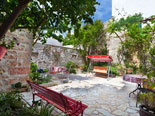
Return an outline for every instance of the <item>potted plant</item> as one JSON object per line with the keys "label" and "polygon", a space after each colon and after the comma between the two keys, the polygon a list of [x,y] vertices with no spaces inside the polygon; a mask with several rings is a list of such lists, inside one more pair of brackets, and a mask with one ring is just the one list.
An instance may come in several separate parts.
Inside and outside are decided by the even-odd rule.
{"label": "potted plant", "polygon": [[16,38],[15,37],[11,40],[6,42],[4,38],[2,42],[0,42],[0,59],[2,59],[5,54],[8,48],[9,49],[10,49],[14,47],[16,43],[18,46],[19,44]]}
{"label": "potted plant", "polygon": [[[142,88],[144,89],[143,92],[139,93],[138,96],[138,103],[140,103],[140,108],[139,112],[140,116],[155,116],[155,77],[153,76],[154,74],[152,73],[151,75],[151,73],[147,75],[148,77],[147,81],[148,85],[147,88]],[[145,81],[146,83],[146,80]]]}
{"label": "potted plant", "polygon": [[68,72],[72,73],[76,74],[76,67],[77,67],[75,63],[70,61],[69,62],[68,61],[66,65],[67,71],[70,71]]}
{"label": "potted plant", "polygon": [[1,58],[5,55],[6,51],[6,48],[2,46],[0,46],[0,59],[3,59]]}

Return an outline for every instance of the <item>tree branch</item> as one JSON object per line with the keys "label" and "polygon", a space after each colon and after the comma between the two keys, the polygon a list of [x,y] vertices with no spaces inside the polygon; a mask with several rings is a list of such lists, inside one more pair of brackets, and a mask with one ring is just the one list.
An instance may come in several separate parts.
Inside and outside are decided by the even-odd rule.
{"label": "tree branch", "polygon": [[33,41],[32,46],[34,46],[39,39],[40,37],[40,33],[39,31],[38,37]]}
{"label": "tree branch", "polygon": [[118,38],[119,38],[121,42],[123,42],[120,36],[115,32],[114,32]]}
{"label": "tree branch", "polygon": [[0,41],[4,35],[5,35],[8,30],[9,29],[10,29],[12,25],[13,25],[15,21],[22,12],[27,5],[31,0],[20,0],[18,5],[13,11],[10,16],[6,19],[0,27]]}
{"label": "tree branch", "polygon": [[35,29],[35,27],[31,27],[27,26],[28,27],[24,26],[26,27],[22,26],[24,27],[16,27],[16,29]]}
{"label": "tree branch", "polygon": [[40,28],[38,27],[41,26],[42,23],[46,20],[47,16],[45,16],[35,28],[36,29]]}
{"label": "tree branch", "polygon": [[148,18],[144,20],[141,20],[141,22],[145,22],[150,21],[155,19],[155,18]]}

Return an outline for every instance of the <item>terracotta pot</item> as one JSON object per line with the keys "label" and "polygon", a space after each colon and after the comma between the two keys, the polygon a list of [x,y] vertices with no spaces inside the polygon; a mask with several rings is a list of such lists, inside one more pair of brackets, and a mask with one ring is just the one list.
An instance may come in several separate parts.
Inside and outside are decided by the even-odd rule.
{"label": "terracotta pot", "polygon": [[5,47],[1,46],[0,47],[0,59],[2,59],[5,54],[7,49]]}
{"label": "terracotta pot", "polygon": [[140,105],[140,109],[139,112],[140,116],[155,116],[155,111],[154,113],[152,112],[151,112],[144,107],[144,105]]}

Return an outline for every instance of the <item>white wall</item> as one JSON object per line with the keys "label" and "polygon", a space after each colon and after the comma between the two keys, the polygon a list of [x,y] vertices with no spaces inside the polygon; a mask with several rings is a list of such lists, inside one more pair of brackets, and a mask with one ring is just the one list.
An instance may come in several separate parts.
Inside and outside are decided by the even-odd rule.
{"label": "white wall", "polygon": [[[118,11],[115,9],[118,9],[121,14],[124,15],[124,14],[127,15],[132,15],[136,13],[142,13],[144,17],[150,17],[151,15],[155,15],[155,0],[112,0],[112,16],[119,18],[122,16],[118,16]],[[123,8],[125,12],[122,12]]]}

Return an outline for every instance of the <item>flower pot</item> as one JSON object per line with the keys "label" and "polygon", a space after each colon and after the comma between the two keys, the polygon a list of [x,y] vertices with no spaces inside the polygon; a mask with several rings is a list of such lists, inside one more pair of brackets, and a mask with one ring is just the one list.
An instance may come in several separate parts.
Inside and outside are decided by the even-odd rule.
{"label": "flower pot", "polygon": [[133,73],[133,69],[129,68],[127,68],[127,72],[128,74],[132,74]]}
{"label": "flower pot", "polygon": [[140,105],[140,109],[139,112],[140,116],[155,116],[155,112],[151,111],[147,109],[146,109],[144,105]]}
{"label": "flower pot", "polygon": [[1,46],[0,47],[0,59],[2,59],[5,54],[7,49],[5,47]]}

